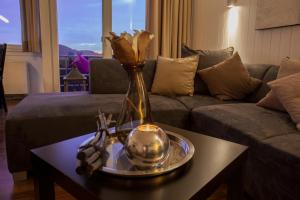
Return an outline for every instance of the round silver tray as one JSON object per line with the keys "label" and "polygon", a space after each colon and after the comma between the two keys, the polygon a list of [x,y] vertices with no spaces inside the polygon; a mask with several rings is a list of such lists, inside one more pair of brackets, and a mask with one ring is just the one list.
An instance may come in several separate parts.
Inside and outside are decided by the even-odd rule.
{"label": "round silver tray", "polygon": [[[170,140],[170,152],[168,158],[162,166],[156,168],[146,169],[147,170],[137,168],[137,167],[132,165],[128,159],[125,153],[123,146],[116,137],[112,137],[107,140],[106,145],[106,152],[108,153],[108,157],[106,161],[103,166],[98,170],[103,172],[115,175],[120,176],[144,177],[162,175],[161,174],[169,172],[176,169],[185,164],[193,157],[194,151],[194,147],[192,143],[187,139],[180,135],[166,130],[166,132]],[[87,144],[94,137],[91,137],[82,143],[81,145]]]}

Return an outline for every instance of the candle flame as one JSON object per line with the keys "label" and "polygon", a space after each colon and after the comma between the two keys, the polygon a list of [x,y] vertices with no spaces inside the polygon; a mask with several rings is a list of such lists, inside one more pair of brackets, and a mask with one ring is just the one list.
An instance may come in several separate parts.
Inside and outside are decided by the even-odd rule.
{"label": "candle flame", "polygon": [[156,132],[158,128],[156,125],[150,124],[143,124],[145,125],[141,125],[137,127],[139,129],[137,130],[148,132]]}

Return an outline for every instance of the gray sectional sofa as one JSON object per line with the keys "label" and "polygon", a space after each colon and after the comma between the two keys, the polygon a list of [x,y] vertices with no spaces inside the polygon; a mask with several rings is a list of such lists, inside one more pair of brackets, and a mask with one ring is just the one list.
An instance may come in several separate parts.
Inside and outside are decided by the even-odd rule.
{"label": "gray sectional sofa", "polygon": [[[245,185],[247,193],[255,200],[300,199],[300,134],[295,127],[287,113],[268,110],[255,105],[269,90],[266,83],[276,78],[278,67],[269,65],[246,65],[251,76],[261,79],[263,83],[257,90],[242,101],[220,101],[206,94],[195,94],[194,96],[168,97],[150,94],[150,99],[153,117],[155,121],[186,129],[250,146],[249,158],[246,167]],[[121,108],[122,100],[128,84],[126,74],[117,61],[110,59],[97,59],[91,61],[90,78],[90,92],[60,93],[36,94],[27,96],[24,100],[17,105],[13,111],[9,113],[6,123],[6,140],[8,167],[11,172],[30,170],[30,149],[87,133],[95,130],[95,116],[99,107],[105,112],[114,114],[115,119]],[[144,77],[147,89],[150,90],[155,72],[156,61],[148,61],[144,69]]]}

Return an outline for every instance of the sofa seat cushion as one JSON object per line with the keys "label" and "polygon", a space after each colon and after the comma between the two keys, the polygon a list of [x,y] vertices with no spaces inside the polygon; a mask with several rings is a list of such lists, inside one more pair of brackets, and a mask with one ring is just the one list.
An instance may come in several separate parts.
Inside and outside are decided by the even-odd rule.
{"label": "sofa seat cushion", "polygon": [[[5,128],[6,130],[6,139],[9,168],[11,172],[29,169],[30,163],[30,158],[29,149],[38,147],[81,135],[96,130],[96,124],[95,117],[99,108],[106,113],[112,113],[116,120],[121,109],[124,94],[91,94],[84,92],[73,92],[71,93],[50,93],[29,95],[22,101],[8,114]],[[166,97],[154,95],[150,95],[150,99],[152,110],[153,120],[159,122],[183,128],[188,118],[188,111],[183,104],[176,100]]]}
{"label": "sofa seat cushion", "polygon": [[297,167],[299,172],[300,172],[300,133],[298,130],[297,132],[269,138],[263,141],[263,144],[268,146],[271,147],[269,150],[264,153],[272,154],[279,160],[283,160],[288,164],[294,164],[291,166]]}
{"label": "sofa seat cushion", "polygon": [[[70,92],[68,93],[47,93],[31,95],[27,97],[17,105],[9,115],[7,119],[9,121],[40,120],[45,120],[49,118],[53,119],[63,117],[61,118],[73,117],[87,117],[93,119],[93,123],[99,107],[103,113],[112,113],[114,118],[116,120],[121,109],[124,96],[124,94],[89,94],[85,92]],[[152,112],[154,122],[155,121],[172,125],[178,127],[183,127],[188,114],[188,111],[184,105],[179,101],[175,99],[158,95],[151,95],[149,96]]]}
{"label": "sofa seat cushion", "polygon": [[189,114],[189,110],[179,101],[173,98],[164,96],[156,95],[150,95],[150,101],[153,121],[163,123],[177,127],[182,128],[188,128],[186,127],[188,120]]}
{"label": "sofa seat cushion", "polygon": [[182,103],[190,110],[197,107],[201,106],[216,105],[221,104],[238,103],[242,101],[232,100],[226,101],[222,101],[214,97],[207,95],[196,95],[192,96],[179,96],[175,98]]}
{"label": "sofa seat cushion", "polygon": [[[44,140],[41,144],[55,142],[57,141],[57,137],[61,137],[61,139],[66,139],[66,135],[73,137],[79,134],[83,134],[87,132],[96,130],[95,118],[99,108],[105,113],[112,113],[114,119],[117,119],[118,114],[121,110],[124,94],[91,94],[83,92],[72,92],[68,93],[49,93],[30,95],[20,102],[8,116],[7,119],[8,130],[13,129],[15,130],[22,129],[21,133],[28,133],[28,139],[38,138],[38,140]],[[150,102],[152,110],[153,120],[159,122],[169,124],[174,126],[183,127],[189,111],[178,101],[174,99],[162,96],[154,95],[150,95]],[[52,139],[47,138],[47,131]],[[53,131],[60,132],[60,134],[54,133],[50,133]],[[8,126],[12,123],[13,127]],[[35,132],[36,136],[33,135]]]}
{"label": "sofa seat cushion", "polygon": [[252,103],[241,103],[239,104],[233,104],[215,105],[203,107],[198,107],[193,109],[191,118],[192,122],[192,129],[199,132],[203,131],[208,133],[213,136],[225,139],[242,144],[249,145],[255,145],[259,141],[269,138],[296,132],[297,131],[288,114],[270,110],[259,107]]}
{"label": "sofa seat cushion", "polygon": [[95,117],[97,113],[97,108],[101,107],[104,112],[110,112],[114,113],[116,109],[120,108],[121,96],[123,95],[117,94],[107,94],[103,95],[89,94],[86,92],[68,92],[66,93],[42,93],[38,94],[30,95],[23,99],[14,109],[10,114],[9,112],[8,120],[18,120],[41,119],[61,117],[90,116]]}
{"label": "sofa seat cushion", "polygon": [[250,146],[248,159],[246,164],[245,187],[247,193],[251,195],[253,199],[261,200],[268,199],[272,199],[277,200],[282,199],[297,200],[300,195],[299,187],[300,183],[300,133],[295,127],[288,114],[282,112],[265,109],[249,103],[242,103],[238,104],[216,105],[204,107],[200,107],[193,109],[191,118],[192,120],[192,129],[216,137],[243,144]]}
{"label": "sofa seat cushion", "polygon": [[294,200],[299,199],[300,193],[299,187],[300,183],[300,136],[299,132],[292,133],[268,138],[264,140],[254,148],[251,148],[249,154],[246,171],[246,189],[248,193],[253,195],[257,199],[285,199]]}

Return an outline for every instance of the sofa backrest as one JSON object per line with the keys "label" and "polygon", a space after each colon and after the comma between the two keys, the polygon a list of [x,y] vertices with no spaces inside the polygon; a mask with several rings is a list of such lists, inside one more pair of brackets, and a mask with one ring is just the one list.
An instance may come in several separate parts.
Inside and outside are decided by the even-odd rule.
{"label": "sofa backrest", "polygon": [[[93,94],[126,94],[128,87],[128,79],[126,71],[122,67],[118,61],[114,59],[102,59],[99,58],[95,59],[90,59],[90,92]],[[156,66],[156,60],[148,60],[144,67],[143,74],[146,87],[148,91],[150,91],[154,77]]]}
{"label": "sofa backrest", "polygon": [[257,102],[265,96],[270,90],[269,85],[268,87],[267,83],[276,79],[279,68],[280,67],[275,65],[257,64],[250,64],[252,65],[246,64],[246,67],[252,77],[262,80],[262,84],[258,87],[256,91],[251,94],[245,99],[246,101],[255,103]]}
{"label": "sofa backrest", "polygon": [[[124,94],[127,92],[128,84],[128,80],[127,75],[125,71],[117,60],[113,59],[102,59],[99,58],[95,59],[91,59],[90,64],[90,92],[93,94]],[[261,64],[245,64],[246,67],[252,77],[262,80],[263,82],[259,88],[254,92],[247,97],[246,97],[245,101],[254,103],[259,101],[261,99],[268,93],[270,89],[266,82],[268,82],[276,79],[279,67],[280,66]],[[152,86],[156,68],[156,60],[148,60],[145,65],[143,72],[145,84],[148,91],[150,91]]]}

